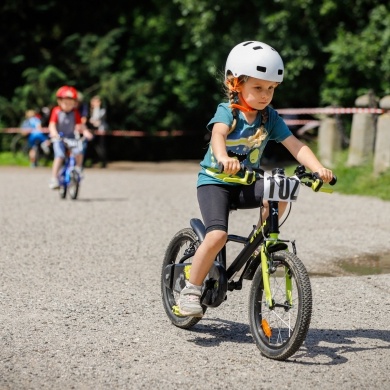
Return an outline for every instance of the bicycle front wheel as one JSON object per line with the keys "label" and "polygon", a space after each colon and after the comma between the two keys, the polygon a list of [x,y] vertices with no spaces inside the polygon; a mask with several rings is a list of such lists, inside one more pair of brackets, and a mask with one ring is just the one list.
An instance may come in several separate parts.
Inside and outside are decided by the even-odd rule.
{"label": "bicycle front wheel", "polygon": [[67,195],[67,191],[68,181],[66,177],[66,166],[62,166],[60,170],[60,172],[57,178],[59,183],[59,195],[61,199],[65,199]]}
{"label": "bicycle front wheel", "polygon": [[73,200],[77,199],[79,191],[79,187],[80,179],[79,175],[74,169],[70,174],[70,182],[68,186],[69,188],[69,194],[72,200],[73,198]]}
{"label": "bicycle front wheel", "polygon": [[22,134],[18,134],[13,137],[10,145],[10,149],[14,157],[16,157],[20,154],[22,153],[26,155],[28,154],[28,141],[26,136]]}
{"label": "bicycle front wheel", "polygon": [[[162,268],[161,281],[161,289],[163,305],[167,315],[173,324],[178,327],[186,329],[190,328],[200,321],[201,317],[185,317],[176,315],[174,309],[177,304],[179,296],[179,293],[173,289],[167,287],[164,280],[166,267],[170,265],[178,264],[181,258],[189,254],[195,253],[196,250],[199,245],[199,239],[191,228],[185,228],[175,234],[168,246],[165,255]],[[192,257],[189,257],[185,262],[185,264],[192,264]],[[203,306],[203,312],[206,312],[206,306]]]}
{"label": "bicycle front wheel", "polygon": [[303,264],[296,255],[285,251],[280,251],[269,255],[272,259],[269,276],[269,281],[272,298],[272,305],[267,305],[264,289],[264,282],[261,267],[258,268],[254,277],[250,291],[249,306],[249,319],[251,332],[257,346],[263,355],[269,358],[277,360],[286,360],[300,348],[306,337],[310,325],[312,309],[312,296],[310,280],[307,272]]}

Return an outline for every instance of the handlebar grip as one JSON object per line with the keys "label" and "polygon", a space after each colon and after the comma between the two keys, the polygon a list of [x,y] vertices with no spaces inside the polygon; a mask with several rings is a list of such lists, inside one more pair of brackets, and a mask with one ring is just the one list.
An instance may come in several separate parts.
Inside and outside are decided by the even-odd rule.
{"label": "handlebar grip", "polygon": [[[219,162],[218,161],[218,165],[219,173],[223,173],[224,171],[224,167],[223,163]],[[247,169],[243,163],[240,163],[240,171],[238,172],[245,172],[246,168]]]}
{"label": "handlebar grip", "polygon": [[335,185],[337,182],[337,176],[333,176],[333,179],[328,183],[332,186]]}
{"label": "handlebar grip", "polygon": [[[333,176],[332,180],[328,183],[328,184],[332,186],[336,184],[337,180],[337,176]],[[316,172],[313,174],[316,178],[321,180],[319,174]]]}

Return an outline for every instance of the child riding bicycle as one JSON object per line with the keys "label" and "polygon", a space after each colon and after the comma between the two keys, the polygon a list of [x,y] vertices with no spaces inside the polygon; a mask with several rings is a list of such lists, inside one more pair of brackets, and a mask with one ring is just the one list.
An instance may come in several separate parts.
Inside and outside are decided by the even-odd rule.
{"label": "child riding bicycle", "polygon": [[[236,45],[231,51],[226,62],[224,80],[229,102],[219,104],[215,114],[206,127],[211,131],[210,145],[201,163],[201,169],[198,176],[197,191],[199,206],[206,229],[206,236],[195,253],[186,287],[181,291],[178,306],[181,315],[201,317],[203,312],[200,302],[202,285],[217,255],[227,242],[229,207],[232,202],[239,208],[261,208],[261,220],[264,221],[268,215],[269,211],[267,202],[262,200],[264,192],[264,180],[257,180],[251,186],[224,182],[219,174],[215,175],[216,169],[222,165],[224,175],[235,175],[239,172],[241,162],[248,166],[258,168],[264,148],[270,139],[281,143],[287,148],[294,158],[313,172],[317,172],[323,181],[327,183],[333,179],[333,172],[322,165],[308,146],[304,144],[293,135],[283,120],[273,108],[269,107],[276,87],[284,80],[284,64],[278,52],[267,44],[256,41],[247,41]],[[280,203],[280,217],[285,210],[287,203]]]}
{"label": "child riding bicycle", "polygon": [[25,120],[22,122],[21,127],[23,129],[28,129],[28,143],[30,166],[35,167],[37,166],[37,153],[36,146],[41,147],[44,153],[48,155],[50,152],[49,146],[50,142],[47,135],[43,133],[41,120],[38,116],[35,110],[30,110],[25,111]]}
{"label": "child riding bicycle", "polygon": [[[63,138],[74,139],[82,135],[88,139],[92,139],[92,134],[81,122],[81,118],[77,108],[77,90],[70,86],[62,86],[56,93],[58,106],[54,107],[51,114],[49,122],[49,131],[51,139],[53,143],[54,159],[52,169],[52,176],[48,187],[55,190],[59,188],[58,174],[65,158],[65,144],[61,141],[60,134]],[[83,148],[74,147],[72,151],[76,159],[76,167],[81,175],[83,161]]]}

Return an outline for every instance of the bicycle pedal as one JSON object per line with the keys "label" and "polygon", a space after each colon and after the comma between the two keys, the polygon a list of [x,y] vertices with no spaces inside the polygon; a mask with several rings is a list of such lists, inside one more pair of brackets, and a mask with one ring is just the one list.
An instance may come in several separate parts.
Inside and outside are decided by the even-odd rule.
{"label": "bicycle pedal", "polygon": [[180,308],[176,305],[172,307],[172,310],[173,314],[179,317],[185,317],[180,313],[179,309]]}
{"label": "bicycle pedal", "polygon": [[239,279],[238,281],[232,281],[228,283],[228,290],[230,291],[237,290],[241,290],[242,288],[242,283]]}

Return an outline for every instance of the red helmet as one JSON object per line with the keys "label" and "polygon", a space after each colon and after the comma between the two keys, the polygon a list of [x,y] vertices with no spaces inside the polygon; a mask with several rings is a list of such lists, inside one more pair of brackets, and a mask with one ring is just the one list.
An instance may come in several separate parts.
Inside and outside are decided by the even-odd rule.
{"label": "red helmet", "polygon": [[59,88],[56,94],[56,97],[59,98],[68,98],[72,99],[77,100],[77,91],[74,87],[68,86],[61,86],[63,87]]}

